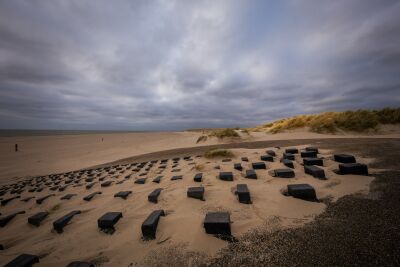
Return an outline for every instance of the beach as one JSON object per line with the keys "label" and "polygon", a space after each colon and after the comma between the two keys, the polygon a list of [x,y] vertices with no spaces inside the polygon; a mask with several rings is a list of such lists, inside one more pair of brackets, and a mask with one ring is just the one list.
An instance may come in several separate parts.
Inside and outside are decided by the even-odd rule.
{"label": "beach", "polygon": [[[66,265],[71,261],[81,259],[99,263],[103,266],[128,266],[133,263],[139,264],[153,251],[179,246],[211,258],[230,243],[205,233],[202,224],[206,212],[221,211],[230,212],[234,236],[239,236],[272,220],[279,220],[274,229],[297,228],[311,222],[327,208],[325,201],[334,202],[346,195],[357,194],[367,195],[376,170],[370,167],[371,176],[349,175],[338,175],[334,171],[339,165],[332,158],[337,144],[360,142],[371,142],[375,139],[383,142],[393,140],[388,136],[355,138],[350,136],[332,136],[314,139],[316,134],[288,133],[280,136],[255,133],[244,142],[237,140],[222,141],[217,139],[195,145],[200,133],[192,132],[175,133],[138,133],[102,135],[21,137],[9,140],[9,144],[16,141],[21,145],[21,155],[18,164],[25,166],[20,173],[33,175],[36,171],[42,175],[57,173],[62,181],[71,176],[65,172],[88,168],[92,169],[107,181],[113,181],[110,187],[101,187],[99,181],[90,189],[80,186],[69,186],[63,191],[46,189],[39,193],[32,194],[25,191],[21,195],[21,199],[33,195],[37,198],[55,193],[39,206],[34,199],[25,203],[15,199],[0,210],[4,214],[23,209],[27,214],[19,215],[10,224],[0,230],[2,238],[0,242],[7,246],[7,254],[1,255],[1,262],[6,262],[21,252],[44,256],[39,266],[53,266],[57,263]],[[279,160],[286,148],[303,149],[308,146],[323,146],[319,153],[324,160],[324,169],[329,180],[318,180],[303,172],[301,158],[297,157],[294,162],[295,178],[287,179],[272,177],[271,170],[283,167]],[[276,161],[267,163],[267,170],[257,170],[258,179],[247,179],[241,171],[233,170],[233,163],[240,162],[242,156],[248,157],[249,162],[242,162],[243,169],[251,169],[251,162],[257,162],[267,149],[276,151]],[[152,210],[163,209],[167,215],[160,219],[155,240],[143,242],[140,226]],[[319,202],[310,202],[283,195],[287,184],[307,183],[315,188]],[[111,211],[122,212],[123,217],[118,223],[114,235],[108,235],[99,231],[96,222],[101,215]],[[61,235],[51,230],[51,222],[76,208],[81,211]],[[225,163],[222,158],[208,159],[203,157],[204,151],[217,147],[229,149],[235,156]],[[253,204],[247,205],[238,202],[235,190],[237,183],[246,183],[250,190]],[[40,211],[49,211],[49,215],[39,228],[26,224],[26,218]],[[129,165],[152,160],[157,162],[144,177],[132,170]],[[205,201],[186,197],[186,192],[190,186],[203,186],[205,190]],[[179,156],[178,168],[170,164],[160,173],[157,167],[161,159],[171,159]],[[353,153],[359,162],[369,165],[375,162],[375,157],[365,157],[357,151],[345,150],[340,152]],[[156,188],[163,188],[157,204],[148,202],[146,196]],[[220,171],[234,171],[234,182],[221,181],[217,178]],[[129,190],[133,193],[125,200],[113,197],[116,192]],[[97,191],[102,192],[91,201],[84,201],[82,197]],[[200,171],[204,177],[202,183],[194,183],[193,178]],[[121,168],[116,174],[108,175],[104,168],[116,169]],[[150,181],[158,175],[164,176],[158,185]],[[65,194],[76,194],[71,200],[60,200]],[[136,184],[135,179],[148,178],[144,184]],[[298,135],[298,139],[282,140],[273,138],[291,137]],[[171,181],[174,175],[183,175],[182,180]],[[33,157],[44,163],[34,162]],[[85,174],[78,179],[89,178]],[[192,160],[183,160],[188,157]]]}

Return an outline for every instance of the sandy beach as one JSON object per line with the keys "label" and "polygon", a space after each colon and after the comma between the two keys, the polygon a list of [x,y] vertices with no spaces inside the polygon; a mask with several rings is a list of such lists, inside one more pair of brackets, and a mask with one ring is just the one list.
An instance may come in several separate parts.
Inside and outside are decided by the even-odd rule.
{"label": "sandy beach", "polygon": [[[263,132],[253,132],[249,134],[241,134],[241,139],[225,139],[209,138],[206,142],[195,143],[202,134],[198,132],[154,132],[132,133],[94,134],[70,135],[40,136],[0,137],[0,184],[6,182],[13,181],[17,178],[29,176],[44,175],[71,171],[107,163],[134,156],[155,152],[173,149],[196,147],[220,144],[277,140],[317,139],[322,138],[399,138],[400,134],[395,133],[371,136],[358,134],[339,135],[319,134],[301,130],[291,132],[275,134],[267,134]],[[19,153],[13,150],[16,143],[19,147]]]}
{"label": "sandy beach", "polygon": [[[21,199],[30,196],[37,197],[25,203],[17,199],[1,208],[1,213],[6,214],[23,209],[27,214],[18,215],[9,225],[0,229],[1,241],[7,249],[0,257],[0,262],[7,262],[21,252],[42,256],[39,266],[65,265],[74,260],[86,260],[102,266],[128,266],[132,263],[139,264],[151,251],[181,245],[187,249],[211,257],[230,243],[205,233],[202,224],[206,213],[212,211],[228,211],[231,215],[233,236],[239,236],[269,220],[279,219],[278,229],[298,227],[310,222],[326,209],[324,200],[335,201],[341,197],[352,194],[367,194],[374,176],[338,175],[333,171],[338,168],[338,163],[332,160],[333,149],[320,149],[320,156],[324,158],[324,169],[328,180],[320,180],[304,173],[301,158],[296,155],[295,166],[295,178],[289,179],[272,177],[271,170],[284,166],[278,160],[287,147],[302,149],[319,142],[308,143],[309,139],[321,135],[302,133],[290,133],[272,136],[255,133],[247,139],[253,141],[242,143],[232,140],[225,144],[217,139],[198,145],[233,145],[239,147],[230,149],[235,155],[231,162],[223,162],[222,158],[210,159],[200,157],[193,146],[200,133],[186,132],[182,133],[143,133],[127,134],[105,136],[103,143],[100,136],[27,137],[2,140],[2,149],[6,150],[13,142],[21,143],[21,152],[7,152],[17,154],[11,166],[2,166],[2,178],[9,172],[33,175],[36,171],[42,174],[59,173],[88,167],[123,158],[113,169],[122,168],[111,176],[102,167],[95,170],[97,176],[113,182],[110,187],[101,187],[99,181],[90,189],[86,189],[83,182],[81,187],[68,186],[64,191],[52,191],[48,188],[39,193],[22,192]],[[128,162],[135,163],[129,157],[143,154],[157,151],[160,147],[164,149],[193,150],[190,161],[180,159],[177,167],[173,168],[171,160],[164,171],[160,172],[158,161],[144,177],[130,168]],[[267,170],[256,170],[258,179],[245,179],[244,173],[233,169],[233,163],[241,162],[240,158],[246,156],[250,162],[242,162],[243,169],[251,169],[251,162],[257,162],[268,148],[277,152],[276,161],[267,163]],[[158,227],[156,240],[143,241],[140,226],[151,211],[162,208],[167,214],[161,218]],[[288,184],[307,183],[315,188],[319,202],[311,202],[282,195]],[[96,222],[101,215],[111,211],[123,212],[123,217],[116,226],[116,232],[111,236],[99,231]],[[82,211],[65,229],[65,233],[57,234],[52,230],[51,222],[77,208]],[[240,204],[234,192],[238,183],[246,183],[250,189],[253,205]],[[38,228],[26,223],[26,218],[40,211],[49,211],[49,215]],[[205,189],[205,201],[188,198],[185,193],[189,187],[202,185]],[[146,196],[156,188],[163,188],[157,204],[148,202]],[[217,179],[219,171],[234,171],[234,182],[228,182]],[[112,197],[115,193],[128,190],[133,192],[126,200]],[[368,165],[374,162],[374,158],[368,158],[356,153],[357,161]],[[95,191],[103,192],[88,203],[83,197]],[[200,171],[204,177],[202,183],[194,183],[193,176]],[[56,194],[39,205],[34,200],[52,193]],[[291,145],[292,140],[273,140],[285,136],[289,138],[297,135],[297,145]],[[263,139],[266,143],[289,144],[280,148],[269,145],[261,146]],[[150,181],[159,174],[163,176],[160,185]],[[59,200],[65,194],[77,194],[71,200]],[[135,179],[147,177],[146,184],[135,184]],[[183,180],[170,181],[173,175],[183,175]],[[65,181],[70,174],[59,174],[60,180]],[[258,144],[259,148],[244,148],[249,144]],[[86,173],[78,179],[89,178]],[[2,199],[12,196],[8,193]],[[390,136],[380,136],[382,140]],[[18,166],[24,167],[15,172]],[[333,141],[336,136],[329,136]]]}

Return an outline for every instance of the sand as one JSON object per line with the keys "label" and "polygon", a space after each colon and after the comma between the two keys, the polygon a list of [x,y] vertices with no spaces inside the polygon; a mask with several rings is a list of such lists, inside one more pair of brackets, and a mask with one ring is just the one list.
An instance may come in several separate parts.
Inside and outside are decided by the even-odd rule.
{"label": "sand", "polygon": [[[263,132],[242,133],[240,139],[226,139],[208,138],[206,142],[196,144],[197,139],[203,134],[196,132],[158,132],[136,133],[92,134],[55,136],[33,136],[11,137],[0,137],[0,183],[15,181],[19,177],[43,175],[71,171],[106,163],[117,160],[147,153],[179,148],[185,148],[235,142],[247,142],[273,140],[311,139],[326,138],[361,138],[365,137],[372,138],[400,138],[400,134],[396,133],[375,136],[367,135],[332,135],[312,133],[304,130],[298,130],[290,132],[275,134],[267,134]],[[18,142],[20,152],[14,152],[14,146]]]}
{"label": "sand", "polygon": [[[73,260],[85,260],[101,263],[105,266],[127,266],[131,263],[139,263],[150,251],[183,243],[190,250],[202,252],[212,256],[228,243],[205,233],[202,224],[205,214],[209,211],[228,211],[231,215],[233,235],[237,236],[274,218],[279,218],[279,227],[298,227],[311,220],[325,209],[326,205],[322,202],[311,202],[284,196],[282,192],[288,184],[299,183],[308,183],[316,189],[318,198],[335,200],[344,195],[356,193],[366,193],[374,176],[338,175],[332,171],[339,165],[331,160],[331,150],[320,150],[321,156],[326,158],[324,167],[328,180],[322,181],[305,174],[298,158],[295,163],[296,177],[291,179],[275,178],[268,174],[270,170],[284,167],[278,160],[268,164],[268,170],[257,170],[258,180],[245,179],[241,172],[233,170],[233,162],[240,162],[240,156],[247,156],[251,162],[257,162],[266,149],[274,149],[277,153],[277,158],[281,157],[284,148],[279,149],[266,147],[262,149],[231,149],[236,156],[232,162],[224,162],[220,159],[195,158],[191,161],[180,160],[179,167],[181,171],[171,173],[171,160],[166,170],[162,173],[164,177],[160,184],[150,182],[157,175],[158,167],[153,167],[148,175],[148,181],[142,185],[134,183],[134,179],[140,177],[136,175],[121,184],[103,188],[98,184],[88,191],[83,187],[68,187],[65,192],[55,192],[56,196],[49,199],[39,206],[32,199],[28,204],[15,199],[0,210],[4,215],[16,210],[25,210],[27,214],[19,215],[5,227],[0,229],[0,243],[6,246],[6,250],[0,253],[0,263],[4,263],[21,253],[30,253],[44,256],[38,266],[64,266]],[[142,241],[141,236],[141,224],[151,211],[157,209],[165,209],[167,216],[161,218],[157,232],[157,239],[152,241]],[[116,232],[112,235],[104,234],[97,229],[97,219],[108,211],[122,211],[123,217],[116,226]],[[205,201],[187,198],[186,191],[188,187],[200,184],[193,182],[193,175],[198,172],[195,166],[204,174],[202,184],[205,188]],[[75,217],[62,234],[52,232],[52,221],[75,209],[81,209],[83,213]],[[253,204],[249,205],[239,203],[233,192],[237,183],[246,183],[251,193]],[[51,213],[39,228],[28,225],[26,219],[37,212],[50,209]],[[216,164],[220,166],[221,171],[233,171],[236,179],[232,182],[220,181],[216,177],[220,170],[215,169]],[[147,195],[157,187],[163,188],[158,204],[147,202]],[[132,190],[133,194],[125,200],[112,197],[117,191]],[[82,197],[94,191],[103,191],[90,202],[83,201]],[[108,180],[119,181],[132,171],[126,170],[115,178],[108,176]],[[60,200],[60,196],[75,192],[78,195],[70,200]],[[184,133],[184,138],[189,146],[190,140],[196,139],[194,133]],[[359,162],[369,163],[374,160],[356,155]],[[171,175],[184,175],[183,180],[171,181]],[[40,193],[36,193],[37,197],[46,195],[52,192],[47,189]],[[244,169],[250,169],[250,163],[242,162]],[[168,137],[171,142],[176,138],[175,132]],[[31,194],[24,191],[22,198]],[[300,149],[308,145],[296,146]]]}

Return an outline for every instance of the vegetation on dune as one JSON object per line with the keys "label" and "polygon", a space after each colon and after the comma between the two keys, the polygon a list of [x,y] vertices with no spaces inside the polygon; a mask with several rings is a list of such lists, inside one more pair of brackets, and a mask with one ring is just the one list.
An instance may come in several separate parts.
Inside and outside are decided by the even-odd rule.
{"label": "vegetation on dune", "polygon": [[234,157],[234,155],[231,151],[223,149],[213,149],[206,152],[205,152],[204,156],[207,158],[213,158],[220,157],[229,158]]}
{"label": "vegetation on dune", "polygon": [[223,129],[219,129],[213,130],[207,135],[209,136],[216,137],[220,139],[222,139],[226,137],[240,137],[238,133],[237,133],[235,129],[230,128],[227,128]]}
{"label": "vegetation on dune", "polygon": [[311,131],[321,133],[334,133],[340,130],[345,131],[364,132],[377,129],[380,124],[396,124],[400,123],[400,108],[385,108],[381,110],[362,110],[338,112],[327,112],[319,114],[307,115],[301,115],[279,120],[256,127],[250,130],[257,131],[267,131],[273,133],[277,133],[298,128],[309,127]]}

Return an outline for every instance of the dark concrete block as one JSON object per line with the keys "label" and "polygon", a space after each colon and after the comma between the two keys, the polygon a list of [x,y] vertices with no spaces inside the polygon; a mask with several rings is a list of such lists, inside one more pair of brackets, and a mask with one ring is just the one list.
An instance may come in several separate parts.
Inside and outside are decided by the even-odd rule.
{"label": "dark concrete block", "polygon": [[307,147],[306,146],[305,151],[313,151],[317,153],[318,155],[319,151],[317,147]]}
{"label": "dark concrete block", "polygon": [[148,200],[149,202],[158,203],[158,198],[162,190],[161,188],[158,188],[154,190],[148,195]]}
{"label": "dark concrete block", "polygon": [[231,234],[230,221],[230,214],[227,212],[208,212],[205,217],[204,223],[204,227],[207,234],[226,235],[230,236]]}
{"label": "dark concrete block", "polygon": [[315,201],[316,199],[316,195],[315,190],[311,185],[307,184],[291,184],[293,185],[288,185],[288,195],[297,198],[307,200]]}
{"label": "dark concrete block", "polygon": [[30,267],[36,263],[39,263],[39,257],[35,255],[27,254],[21,254],[8,263],[3,266],[6,267]]}
{"label": "dark concrete block", "polygon": [[204,200],[204,194],[205,190],[204,187],[189,187],[187,191],[187,197],[194,198],[202,200]]}
{"label": "dark concrete block", "polygon": [[101,187],[106,187],[110,186],[113,182],[114,181],[107,181],[102,183],[101,182]]}
{"label": "dark concrete block", "polygon": [[41,203],[42,205],[43,201],[50,197],[55,196],[55,194],[49,194],[49,195],[36,199],[36,203],[40,205]]}
{"label": "dark concrete block", "polygon": [[149,215],[143,223],[141,227],[142,233],[144,239],[155,239],[156,237],[156,232],[160,216],[165,216],[165,214],[163,210],[155,210]]}
{"label": "dark concrete block", "polygon": [[301,157],[304,158],[316,158],[317,156],[317,152],[315,151],[301,151]]}
{"label": "dark concrete block", "polygon": [[283,153],[283,159],[294,160],[295,160],[295,155],[290,153]]}
{"label": "dark concrete block", "polygon": [[40,223],[50,214],[47,212],[39,212],[33,215],[28,218],[28,223],[35,226],[40,226]]}
{"label": "dark concrete block", "polygon": [[52,191],[54,191],[58,190],[59,186],[52,186],[54,187],[50,187],[51,192]]}
{"label": "dark concrete block", "polygon": [[63,200],[68,200],[77,195],[75,194],[66,194],[68,195],[65,195],[59,199]]}
{"label": "dark concrete block", "polygon": [[183,176],[181,175],[177,175],[179,176],[174,176],[170,179],[173,180],[182,180],[183,178]]}
{"label": "dark concrete block", "polygon": [[309,174],[316,178],[324,180],[326,178],[324,170],[314,165],[304,165],[304,167],[305,173]]}
{"label": "dark concrete block", "polygon": [[334,159],[336,162],[345,163],[356,163],[356,160],[354,156],[353,155],[345,154],[336,154],[334,155]]}
{"label": "dark concrete block", "polygon": [[251,204],[251,200],[250,193],[246,184],[239,184],[237,185],[236,194],[238,195],[238,199],[240,203],[247,204]]}
{"label": "dark concrete block", "polygon": [[98,219],[98,227],[102,230],[114,230],[114,226],[122,217],[122,213],[120,212],[107,212]]}
{"label": "dark concrete block", "polygon": [[275,151],[271,150],[267,150],[266,153],[271,156],[275,157],[276,155]]}
{"label": "dark concrete block", "polygon": [[269,155],[262,155],[261,157],[260,155],[260,159],[263,161],[267,161],[272,162],[274,161],[273,156]]}
{"label": "dark concrete block", "polygon": [[241,160],[247,162],[249,161],[247,157],[241,157]]}
{"label": "dark concrete block", "polygon": [[6,205],[11,201],[15,199],[20,198],[20,196],[15,196],[5,199],[1,200],[1,205],[4,206]]}
{"label": "dark concrete block", "polygon": [[73,211],[60,218],[53,222],[53,226],[54,230],[58,232],[58,233],[62,233],[63,232],[63,228],[69,223],[74,216],[81,213],[81,211],[77,210],[75,211]]}
{"label": "dark concrete block", "polygon": [[233,181],[233,173],[231,172],[220,172],[219,174],[219,178],[220,180],[229,181]]}
{"label": "dark concrete block", "polygon": [[93,187],[97,182],[93,182],[91,183],[86,185],[86,189],[89,189]]}
{"label": "dark concrete block", "polygon": [[15,217],[20,214],[24,214],[26,212],[24,211],[18,211],[20,212],[15,212],[8,215],[4,215],[0,217],[0,227],[4,227],[5,226]]}
{"label": "dark concrete block", "polygon": [[119,197],[124,199],[125,200],[126,200],[128,196],[133,192],[131,191],[121,191],[119,192],[115,194],[114,193],[114,197]]}
{"label": "dark concrete block", "polygon": [[266,164],[263,162],[254,162],[256,163],[252,163],[252,168],[255,169],[266,169]]}
{"label": "dark concrete block", "polygon": [[203,177],[202,173],[197,173],[194,177],[194,181],[197,182],[202,182],[202,177]]}
{"label": "dark concrete block", "polygon": [[323,166],[323,159],[321,158],[303,158],[303,164],[306,165],[312,165]]}
{"label": "dark concrete block", "polygon": [[97,195],[98,194],[102,194],[102,192],[98,191],[96,192],[94,192],[84,197],[83,200],[87,201],[91,201],[93,197]]}
{"label": "dark concrete block", "polygon": [[363,175],[368,175],[368,169],[367,165],[359,163],[342,163],[344,164],[339,164],[339,170],[340,174],[346,174]]}
{"label": "dark concrete block", "polygon": [[242,163],[234,163],[234,169],[239,170],[237,171],[242,171],[243,169],[242,165],[240,164]]}
{"label": "dark concrete block", "polygon": [[36,197],[33,196],[29,196],[31,197],[27,197],[23,199],[21,199],[21,201],[26,202],[28,202],[32,199]]}
{"label": "dark concrete block", "polygon": [[282,159],[282,161],[281,161],[285,166],[293,169],[294,167],[293,161],[291,160],[286,159]]}
{"label": "dark concrete block", "polygon": [[94,264],[90,263],[90,262],[74,261],[70,263],[66,266],[69,267],[95,267]]}
{"label": "dark concrete block", "polygon": [[295,177],[295,174],[293,170],[291,169],[275,169],[274,171],[274,175],[275,177],[286,178],[291,178]]}
{"label": "dark concrete block", "polygon": [[257,179],[257,175],[255,171],[256,170],[251,169],[250,170],[246,170],[246,173],[245,178],[253,179]]}
{"label": "dark concrete block", "polygon": [[287,148],[286,150],[285,148],[285,153],[296,154],[300,153],[299,152],[297,148]]}
{"label": "dark concrete block", "polygon": [[140,179],[136,179],[134,183],[137,184],[145,184],[147,179],[148,178],[138,178]]}
{"label": "dark concrete block", "polygon": [[157,176],[154,180],[153,178],[153,182],[156,183],[160,183],[162,178],[164,177],[162,176]]}

